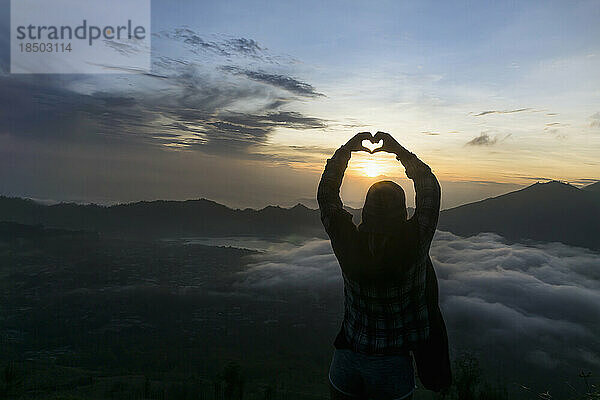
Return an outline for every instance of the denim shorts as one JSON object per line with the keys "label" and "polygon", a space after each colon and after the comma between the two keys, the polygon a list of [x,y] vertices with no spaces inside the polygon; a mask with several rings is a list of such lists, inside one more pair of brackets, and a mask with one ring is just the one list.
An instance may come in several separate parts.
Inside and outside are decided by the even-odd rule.
{"label": "denim shorts", "polygon": [[334,389],[348,396],[381,400],[397,400],[405,398],[412,394],[415,388],[415,376],[411,354],[401,355],[367,355],[344,349],[336,349],[333,356],[329,372],[329,380]]}

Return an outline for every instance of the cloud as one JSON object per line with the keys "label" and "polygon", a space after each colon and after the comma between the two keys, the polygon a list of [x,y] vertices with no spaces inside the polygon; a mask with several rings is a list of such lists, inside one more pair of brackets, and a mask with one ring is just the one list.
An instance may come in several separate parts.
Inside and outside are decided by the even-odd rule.
{"label": "cloud", "polygon": [[492,114],[507,114],[518,113],[532,110],[532,108],[519,108],[521,109],[509,110],[494,110],[484,111],[474,115],[475,116],[482,116]]}
{"label": "cloud", "polygon": [[258,44],[255,40],[243,38],[236,38],[234,39],[226,40],[225,43],[228,48],[235,52],[253,57],[263,51],[263,50]]}
{"label": "cloud", "polygon": [[316,92],[314,87],[307,83],[303,82],[291,77],[279,74],[272,74],[261,71],[254,71],[231,66],[222,66],[221,69],[227,72],[238,75],[244,75],[250,79],[284,89],[301,96],[312,97],[324,96],[323,94]]}
{"label": "cloud", "polygon": [[142,52],[144,50],[141,45],[141,41],[134,39],[130,39],[126,41],[114,40],[103,40],[104,45],[111,48],[117,52],[125,56],[132,55]]}
{"label": "cloud", "polygon": [[600,180],[597,178],[581,178],[575,181],[574,182],[578,184],[593,184],[599,182],[600,182]]}
{"label": "cloud", "polygon": [[483,132],[480,135],[467,142],[466,145],[475,146],[490,146],[495,144],[499,141],[497,136],[491,136],[487,133]]}
{"label": "cloud", "polygon": [[593,120],[592,121],[589,125],[593,128],[600,128],[600,112],[598,112],[589,117]]}
{"label": "cloud", "polygon": [[186,45],[190,51],[197,53],[212,53],[217,55],[226,57],[237,56],[247,57],[264,61],[272,59],[267,52],[267,49],[260,46],[258,42],[252,39],[219,37],[214,35],[210,39],[204,38],[197,32],[187,27],[182,27],[167,31],[163,31],[152,34],[157,39],[166,38],[178,41]]}
{"label": "cloud", "polygon": [[237,286],[258,289],[271,289],[275,290],[304,289],[308,288],[325,290],[332,285],[337,286],[340,281],[339,268],[337,260],[332,252],[329,241],[320,239],[314,239],[292,248],[275,249],[254,257],[254,262],[248,265],[248,269],[240,274],[240,280]]}
{"label": "cloud", "polygon": [[[531,384],[538,377],[541,382],[563,382],[566,376],[583,368],[600,370],[600,344],[597,340],[597,334],[600,330],[600,255],[585,249],[554,243],[532,245],[508,244],[497,234],[485,233],[467,238],[438,230],[430,251],[438,277],[440,290],[440,302],[447,325],[453,353],[467,350],[478,354],[485,365],[493,367],[497,375]],[[293,293],[325,296],[334,292],[342,294],[342,283],[339,267],[328,241],[313,239],[292,247],[273,248],[254,257],[247,270],[239,274],[236,288],[245,290],[282,295],[289,299]]]}
{"label": "cloud", "polygon": [[[263,144],[274,130],[282,126],[299,130],[327,128],[328,121],[303,114],[293,108],[299,99],[321,96],[313,86],[280,73],[255,72],[244,66],[247,59],[252,59],[253,65],[266,66],[285,59],[272,54],[254,40],[245,38],[216,38],[206,41],[188,27],[158,34],[153,44],[155,48],[151,73],[133,70],[123,71],[134,73],[121,75],[18,76],[6,74],[0,76],[0,133],[45,143],[64,143],[88,145],[109,140],[136,145],[153,145],[178,149],[193,149],[214,154],[226,154],[243,158],[256,158],[248,150],[251,146]],[[221,67],[225,59],[230,63],[240,62],[229,67],[236,74],[225,73]],[[206,52],[215,57],[206,59]],[[133,51],[124,47],[122,51]]]}
{"label": "cloud", "polygon": [[493,234],[481,234],[467,239],[443,232],[438,232],[431,253],[440,282],[441,304],[448,322],[451,341],[463,348],[472,348],[498,360],[516,360],[523,356],[536,367],[548,370],[557,368],[556,363],[545,363],[541,353],[548,354],[561,365],[555,372],[564,377],[569,369],[600,368],[600,359],[592,355],[600,353],[600,344],[593,338],[600,327],[600,255],[584,249],[553,243],[530,246],[504,243],[501,237]]}
{"label": "cloud", "polygon": [[[537,176],[533,176],[518,174],[511,174],[510,176],[512,176],[516,178],[526,180],[546,183],[547,182],[553,181],[554,179],[547,177]],[[509,176],[509,175],[505,175],[508,176]]]}

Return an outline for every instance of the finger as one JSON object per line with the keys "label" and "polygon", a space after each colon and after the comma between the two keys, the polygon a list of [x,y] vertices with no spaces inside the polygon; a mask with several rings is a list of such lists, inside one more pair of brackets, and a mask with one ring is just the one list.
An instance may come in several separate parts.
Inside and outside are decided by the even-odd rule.
{"label": "finger", "polygon": [[390,138],[391,136],[390,134],[385,132],[379,131],[375,134],[375,138],[383,139]]}
{"label": "finger", "polygon": [[372,152],[369,148],[362,146],[359,149],[359,151],[364,151],[368,153],[372,154]]}
{"label": "finger", "polygon": [[372,137],[370,133],[371,132],[362,132],[355,134],[353,137],[348,140],[347,144],[351,145],[351,147],[353,147],[358,144],[364,140],[368,140]]}
{"label": "finger", "polygon": [[385,151],[387,152],[387,148],[386,150],[383,146],[381,147],[376,148],[370,153],[374,154],[373,153]]}
{"label": "finger", "polygon": [[378,131],[373,137],[373,140],[377,142],[380,140],[384,140],[386,134],[383,132]]}

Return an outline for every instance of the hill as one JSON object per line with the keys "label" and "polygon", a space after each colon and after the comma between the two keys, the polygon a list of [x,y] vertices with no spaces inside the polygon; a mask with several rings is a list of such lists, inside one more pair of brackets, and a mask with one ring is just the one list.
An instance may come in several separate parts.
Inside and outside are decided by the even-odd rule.
{"label": "hill", "polygon": [[39,224],[54,228],[95,231],[112,236],[162,237],[247,235],[284,235],[293,234],[311,236],[324,236],[320,222],[318,210],[313,210],[299,204],[291,208],[283,208],[276,206],[269,206],[260,210],[248,209],[241,210],[229,208],[216,202],[204,199],[181,201],[145,201],[111,206],[83,205],[64,203],[53,205],[43,205],[27,199],[0,197],[0,221],[8,221],[34,225]]}
{"label": "hill", "polygon": [[[141,238],[250,235],[257,236],[276,236],[289,235],[326,237],[319,218],[319,211],[308,208],[301,204],[288,208],[269,206],[259,210],[249,209],[234,209],[206,199],[179,201],[145,201],[111,206],[83,205],[64,203],[53,205],[43,205],[30,200],[16,198],[0,197],[0,220],[62,229],[94,231],[108,236]],[[442,211],[438,227],[456,234],[466,236],[484,232],[494,232],[510,240],[559,241],[567,244],[600,250],[600,195],[591,190],[583,190],[567,184],[554,181],[546,183],[537,183],[526,188],[506,194]],[[360,209],[349,209],[357,223],[360,219]]]}
{"label": "hill", "polygon": [[567,244],[600,250],[600,196],[593,192],[582,190],[567,184],[553,181],[546,183],[537,183],[526,188],[506,194],[442,211],[438,228],[465,236],[472,235],[482,232],[494,232],[510,240],[516,241],[526,239],[538,241],[557,241]]}
{"label": "hill", "polygon": [[594,183],[583,187],[582,189],[588,191],[596,192],[600,193],[600,181]]}
{"label": "hill", "polygon": [[30,241],[37,240],[37,241],[51,238],[84,239],[97,239],[98,237],[97,233],[86,231],[78,231],[59,229],[46,228],[41,225],[29,225],[12,222],[0,221],[0,242]]}
{"label": "hill", "polygon": [[[250,209],[233,209],[213,201],[205,199],[178,201],[146,201],[108,206],[63,203],[52,205],[46,205],[28,199],[0,196],[0,221],[5,221],[63,229],[92,231],[115,237],[162,237],[212,236],[258,235],[263,236],[293,235],[327,237],[320,221],[319,211],[300,204],[290,208],[275,206],[268,206],[260,210]],[[361,209],[345,207],[353,216],[355,223],[359,223],[361,218]],[[409,207],[409,215],[414,211]]]}

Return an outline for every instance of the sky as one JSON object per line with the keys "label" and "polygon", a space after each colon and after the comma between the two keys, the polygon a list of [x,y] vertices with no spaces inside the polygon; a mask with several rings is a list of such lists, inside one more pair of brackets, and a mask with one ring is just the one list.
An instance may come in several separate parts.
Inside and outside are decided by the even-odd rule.
{"label": "sky", "polygon": [[[442,206],[446,208],[515,190],[538,181],[555,179],[581,186],[600,179],[600,4],[596,1],[443,2],[263,1],[152,1],[152,72],[133,74],[9,74],[10,2],[0,0],[0,195],[19,196],[42,200],[108,204],[141,200],[207,198],[235,207],[291,206],[299,202],[315,207],[316,188],[326,159],[355,132],[385,130],[432,167],[442,185]],[[413,195],[402,167],[391,155],[354,154],[342,188],[344,203],[359,208],[371,183],[383,179],[394,179]]]}

